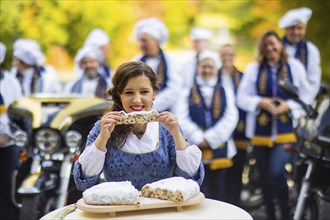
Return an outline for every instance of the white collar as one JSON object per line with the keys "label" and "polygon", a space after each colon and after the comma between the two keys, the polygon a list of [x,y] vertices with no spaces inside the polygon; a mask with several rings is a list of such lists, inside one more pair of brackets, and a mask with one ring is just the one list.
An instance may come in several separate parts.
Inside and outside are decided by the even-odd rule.
{"label": "white collar", "polygon": [[121,149],[122,150],[129,153],[137,154],[141,154],[151,152],[155,150],[159,147],[159,123],[157,122],[151,122],[147,124],[147,127],[145,132],[141,138],[142,139],[138,139],[136,135],[132,133],[128,136],[124,145]]}
{"label": "white collar", "polygon": [[99,77],[90,78],[85,74],[84,73],[83,80],[84,81],[98,81],[99,79]]}
{"label": "white collar", "polygon": [[28,68],[25,70],[24,70],[22,74],[24,78],[24,81],[31,81],[33,77],[34,73],[34,68],[30,67]]}
{"label": "white collar", "polygon": [[205,80],[201,77],[198,74],[196,77],[196,81],[198,85],[203,86],[209,87],[213,87],[217,84],[218,78],[218,76],[215,76],[207,80]]}

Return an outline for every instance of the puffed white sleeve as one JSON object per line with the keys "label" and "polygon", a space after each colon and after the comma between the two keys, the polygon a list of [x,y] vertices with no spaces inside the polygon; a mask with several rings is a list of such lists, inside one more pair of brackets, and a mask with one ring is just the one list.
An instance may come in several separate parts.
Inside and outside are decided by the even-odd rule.
{"label": "puffed white sleeve", "polygon": [[[82,173],[83,171],[85,178],[91,177],[97,175],[102,171],[104,164],[106,151],[102,151],[97,148],[93,142],[92,145],[85,148],[81,155],[79,157],[78,161],[80,164],[82,168]],[[93,161],[92,163],[90,162]]]}
{"label": "puffed white sleeve", "polygon": [[201,150],[195,145],[191,145],[186,148],[187,149],[181,150],[176,150],[176,162],[180,169],[186,172],[191,175],[195,175],[195,174],[198,170],[200,166],[202,155]]}
{"label": "puffed white sleeve", "polygon": [[257,92],[255,87],[257,79],[258,71],[259,66],[257,62],[252,62],[254,63],[249,64],[246,70],[243,75],[239,85],[236,98],[237,98],[237,106],[243,110],[250,112],[254,112],[258,109],[259,103],[261,98],[257,95]]}
{"label": "puffed white sleeve", "polygon": [[180,94],[180,90],[182,87],[182,78],[180,75],[179,67],[178,66],[173,58],[166,54],[165,53],[165,58],[167,62],[167,69],[168,67],[167,76],[167,82],[166,86],[163,90],[158,92],[155,99],[153,104],[153,108],[160,112],[172,108],[174,103],[176,102],[178,94]]}
{"label": "puffed white sleeve", "polygon": [[221,119],[212,127],[205,131],[204,137],[207,141],[212,149],[216,149],[221,146],[230,139],[232,134],[236,127],[239,119],[238,112],[237,108],[235,104],[235,99],[234,95],[233,90],[230,86],[231,85],[225,85],[224,88],[226,96],[226,101],[227,105],[224,113]]}
{"label": "puffed white sleeve", "polygon": [[198,125],[192,121],[189,115],[189,107],[188,100],[190,91],[191,90],[187,88],[182,91],[182,92],[177,101],[173,110],[179,121],[180,126],[182,130],[183,134],[190,144],[194,144],[197,145],[201,143],[204,139],[204,132],[200,129]]}

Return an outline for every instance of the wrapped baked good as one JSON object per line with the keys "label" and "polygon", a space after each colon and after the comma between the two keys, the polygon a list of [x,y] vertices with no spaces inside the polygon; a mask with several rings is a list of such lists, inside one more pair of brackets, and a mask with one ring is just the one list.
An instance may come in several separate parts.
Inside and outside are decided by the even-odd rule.
{"label": "wrapped baked good", "polygon": [[86,203],[92,205],[118,205],[135,204],[139,204],[139,193],[137,189],[132,185],[130,181],[124,181],[122,182],[107,182],[96,185],[88,189],[83,192],[83,198]]}
{"label": "wrapped baked good", "polygon": [[153,111],[135,111],[128,113],[121,111],[121,113],[122,119],[116,123],[117,125],[126,124],[135,124],[152,122],[157,120],[159,113],[155,110],[151,110]]}
{"label": "wrapped baked good", "polygon": [[200,188],[198,184],[194,181],[190,179],[186,179],[182,177],[172,177],[155,182],[147,184],[141,189],[141,194],[143,197],[160,199],[164,200],[168,200],[176,202],[183,202],[193,197],[199,193],[200,192]]}

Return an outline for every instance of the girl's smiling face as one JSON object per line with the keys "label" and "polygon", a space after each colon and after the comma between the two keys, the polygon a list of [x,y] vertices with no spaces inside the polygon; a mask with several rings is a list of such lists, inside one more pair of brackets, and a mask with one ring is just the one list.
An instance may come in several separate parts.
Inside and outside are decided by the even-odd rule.
{"label": "girl's smiling face", "polygon": [[127,113],[134,111],[148,111],[151,109],[153,101],[155,97],[155,92],[153,89],[150,79],[144,75],[142,75],[129,79],[123,91],[120,95],[121,102],[124,109]]}

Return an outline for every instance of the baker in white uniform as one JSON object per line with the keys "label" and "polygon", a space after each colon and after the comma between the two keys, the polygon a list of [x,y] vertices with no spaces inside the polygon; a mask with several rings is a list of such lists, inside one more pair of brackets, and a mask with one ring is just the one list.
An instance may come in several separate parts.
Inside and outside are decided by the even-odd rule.
{"label": "baker in white uniform", "polygon": [[57,93],[61,91],[61,86],[56,72],[54,68],[48,65],[44,65],[45,57],[40,48],[39,44],[35,41],[31,39],[19,39],[15,41],[13,46],[14,50],[13,55],[13,67],[11,71],[12,74],[17,77],[21,85],[23,95],[26,97],[34,93]]}
{"label": "baker in white uniform", "polygon": [[182,85],[181,78],[179,72],[178,66],[175,61],[173,56],[168,53],[164,52],[160,47],[167,41],[169,36],[167,28],[163,22],[156,18],[147,18],[141,20],[136,23],[135,28],[135,34],[136,38],[139,43],[140,48],[142,55],[134,58],[135,61],[139,60],[145,63],[151,67],[157,75],[157,79],[159,88],[157,95],[153,104],[153,108],[160,112],[171,109],[177,99],[177,95],[180,93],[181,85]]}
{"label": "baker in white uniform", "polygon": [[75,58],[75,61],[78,67],[82,69],[83,75],[77,80],[71,83],[69,83],[65,90],[66,93],[72,93],[85,95],[90,96],[95,96],[99,97],[104,98],[106,97],[107,87],[108,89],[107,83],[103,76],[98,72],[100,65],[101,65],[99,61],[101,56],[102,56],[101,52],[98,48],[94,47],[82,47],[78,52]]}
{"label": "baker in white uniform", "polygon": [[[107,81],[108,87],[112,87],[111,76],[111,70],[110,66],[106,62],[109,55],[110,49],[110,39],[107,33],[103,30],[99,28],[96,28],[89,32],[89,33],[84,43],[84,47],[94,47],[100,49],[101,53],[101,57],[100,55],[99,58],[100,65],[98,69],[99,74]],[[79,79],[83,74],[83,70],[78,66],[76,71],[75,72],[77,79]]]}
{"label": "baker in white uniform", "polygon": [[283,38],[283,43],[288,54],[291,56],[296,58],[302,62],[307,72],[307,77],[311,87],[310,95],[312,100],[314,99],[319,89],[321,80],[320,54],[318,48],[311,42],[306,40],[304,37],[307,30],[307,23],[312,15],[312,10],[308,8],[297,8],[287,11],[286,13],[280,20],[278,24],[280,28],[285,29],[286,32]]}
{"label": "baker in white uniform", "polygon": [[222,84],[222,78],[219,74],[220,62],[218,54],[209,51],[205,51],[200,54],[198,63],[197,72],[194,82],[191,88],[185,89],[176,106],[176,113],[179,120],[184,135],[190,143],[198,146],[202,151],[202,157],[205,170],[205,178],[202,186],[202,190],[206,197],[221,200],[225,200],[226,185],[226,170],[233,165],[232,159],[236,153],[236,148],[231,136],[236,127],[238,120],[238,111],[235,105],[235,100],[232,85],[226,84]]}

